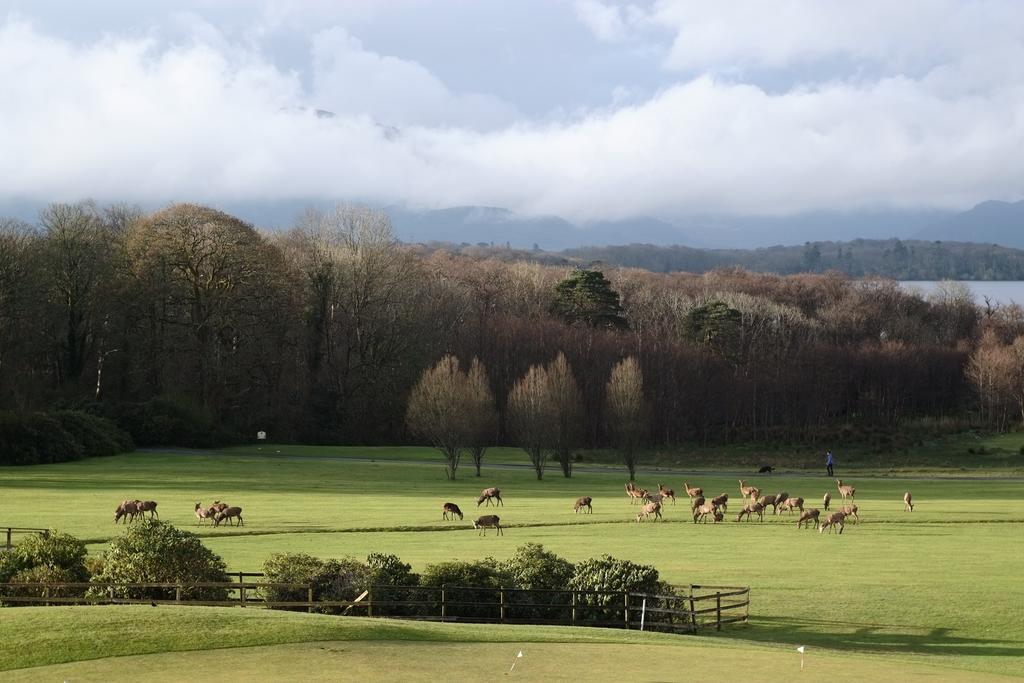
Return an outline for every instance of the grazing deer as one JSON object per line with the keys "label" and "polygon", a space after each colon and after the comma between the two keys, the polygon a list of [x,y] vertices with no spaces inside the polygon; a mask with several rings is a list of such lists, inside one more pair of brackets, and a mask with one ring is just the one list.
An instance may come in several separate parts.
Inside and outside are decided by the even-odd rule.
{"label": "grazing deer", "polygon": [[830,534],[837,525],[839,529],[838,533],[842,535],[845,525],[845,519],[846,515],[842,512],[835,512],[828,517],[825,521],[821,522],[819,529],[819,533],[823,533],[827,527]]}
{"label": "grazing deer", "polygon": [[459,520],[463,520],[463,513],[457,504],[449,502],[445,502],[443,505],[443,511],[442,516],[443,520],[449,519],[454,520],[456,515],[458,516]]}
{"label": "grazing deer", "polygon": [[232,518],[237,520],[234,526],[244,525],[244,521],[242,518],[242,507],[228,507],[216,513],[214,517],[214,526],[219,526],[222,521],[227,520],[230,527]]}
{"label": "grazing deer", "polygon": [[115,510],[114,523],[116,524],[123,518],[125,519],[125,523],[131,522],[140,513],[136,501],[130,500],[124,500]]}
{"label": "grazing deer", "polygon": [[497,531],[497,535],[503,535],[503,531],[500,522],[500,518],[496,515],[486,515],[478,518],[474,523],[474,528],[479,529],[481,535],[486,536],[486,529],[491,528],[495,528]]}
{"label": "grazing deer", "polygon": [[501,496],[501,491],[497,488],[491,487],[483,490],[477,501],[478,508],[485,500],[489,507],[492,503],[492,498],[498,502],[493,504],[496,506],[500,503],[503,507],[503,502]]}
{"label": "grazing deer", "polygon": [[689,487],[688,483],[684,481],[684,488],[688,496],[692,499],[703,495],[703,489],[699,487]]}
{"label": "grazing deer", "polygon": [[810,522],[814,522],[814,528],[818,528],[819,524],[819,519],[820,511],[814,508],[809,508],[802,512],[799,517],[797,523],[798,529],[805,525],[806,522],[806,528],[810,528]]}
{"label": "grazing deer", "polygon": [[587,512],[592,514],[592,497],[588,496],[578,498],[575,502],[574,507],[574,513],[579,513],[581,509],[586,508]]}
{"label": "grazing deer", "polygon": [[788,510],[792,514],[792,509],[798,509],[803,512],[804,499],[801,497],[791,497],[779,503],[778,508],[780,510]]}
{"label": "grazing deer", "polygon": [[636,521],[639,522],[643,519],[647,519],[651,514],[655,514],[655,521],[662,518],[661,511],[661,502],[649,502],[644,505],[641,512],[636,515]]}
{"label": "grazing deer", "polygon": [[837,487],[842,498],[844,503],[847,498],[855,499],[855,487],[848,485],[843,484],[842,480],[837,479],[836,481]]}
{"label": "grazing deer", "polygon": [[744,506],[737,518],[737,522],[741,521],[745,514],[749,522],[752,514],[758,514],[759,520],[763,522],[763,516],[764,506],[760,503],[755,501]]}
{"label": "grazing deer", "polygon": [[912,495],[910,491],[906,491],[903,498],[904,504],[904,508],[906,512],[912,512],[913,508]]}
{"label": "grazing deer", "polygon": [[720,514],[717,506],[713,502],[705,502],[694,510],[693,517],[694,523],[702,522],[706,523],[706,519],[708,515],[715,516],[717,512]]}

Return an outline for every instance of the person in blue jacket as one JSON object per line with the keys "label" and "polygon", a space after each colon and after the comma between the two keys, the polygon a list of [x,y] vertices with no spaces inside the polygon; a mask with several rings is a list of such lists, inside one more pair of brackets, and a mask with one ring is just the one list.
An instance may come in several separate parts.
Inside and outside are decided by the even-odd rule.
{"label": "person in blue jacket", "polygon": [[827,475],[831,477],[834,476],[833,468],[834,462],[833,455],[831,450],[827,451],[826,463]]}

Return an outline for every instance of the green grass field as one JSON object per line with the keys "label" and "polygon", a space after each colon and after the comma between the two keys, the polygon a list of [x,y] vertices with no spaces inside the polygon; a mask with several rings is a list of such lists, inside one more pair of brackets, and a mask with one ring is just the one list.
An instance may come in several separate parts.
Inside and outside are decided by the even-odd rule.
{"label": "green grass field", "polygon": [[[794,516],[767,517],[765,522],[693,525],[685,501],[666,508],[665,523],[634,523],[621,470],[580,471],[569,481],[553,470],[542,483],[527,468],[486,467],[480,480],[467,468],[455,483],[445,480],[439,457],[426,449],[333,449],[267,446],[214,453],[143,453],[48,466],[0,469],[0,526],[53,526],[89,540],[91,552],[99,552],[120,529],[111,523],[115,504],[126,497],[156,499],[163,519],[195,531],[236,570],[256,571],[272,552],[302,551],[325,557],[391,552],[419,568],[446,559],[505,558],[521,543],[538,542],[573,561],[604,553],[656,565],[666,579],[675,583],[751,585],[751,624],[700,638],[600,632],[607,661],[596,670],[623,673],[623,666],[640,666],[638,680],[693,679],[680,668],[658,673],[660,661],[699,662],[707,677],[736,666],[734,679],[765,668],[792,672],[797,643],[816,653],[811,666],[828,665],[828,680],[871,680],[890,675],[902,680],[977,680],[981,673],[1020,676],[1024,659],[1024,584],[1020,581],[1024,542],[1024,481],[1008,479],[909,479],[861,474],[852,478],[863,521],[839,536],[796,530]],[[181,629],[167,624],[168,638],[137,649],[51,645],[73,631],[23,626],[24,619],[93,619],[123,629],[118,608],[5,609],[0,616],[0,642],[25,644],[0,656],[0,669],[59,664],[52,670],[35,670],[43,678],[108,679],[109,663],[60,664],[113,654],[146,657],[146,666],[173,678],[175,656],[155,652],[245,646],[253,651],[217,650],[188,656],[214,672],[238,670],[240,660],[333,660],[331,640],[374,641],[342,648],[353,671],[400,649],[403,677],[437,678],[436,642],[444,642],[445,664],[465,661],[469,673],[473,663],[508,658],[511,648],[494,642],[537,642],[552,633],[541,656],[529,660],[538,681],[545,676],[542,662],[599,661],[581,641],[595,632],[485,626],[462,631],[451,625],[403,625],[410,637],[393,638],[379,622],[237,610],[219,611],[217,619],[238,620],[230,637],[192,642],[175,636]],[[508,526],[505,536],[480,538],[470,525],[476,495],[483,486],[500,486],[507,506],[497,512]],[[818,504],[826,489],[836,495],[834,482],[816,474],[799,473],[747,478]],[[197,528],[192,505],[216,498],[244,507],[245,528]],[[298,630],[316,620],[303,637],[261,640],[256,620],[288,617]],[[688,483],[738,498],[737,477],[704,473]],[[447,499],[459,503],[468,515],[463,523],[442,522],[440,506]],[[199,618],[200,608],[158,609],[149,620]],[[640,473],[639,483],[653,488],[660,481],[682,492],[682,477]],[[594,515],[573,515],[571,502],[579,495],[594,496]],[[523,455],[503,450],[488,462],[523,462]],[[904,514],[901,497],[908,488],[915,494],[916,511]],[[339,636],[323,625],[335,623],[360,635]],[[140,638],[133,624],[129,645]],[[99,627],[83,628],[87,640]]]}

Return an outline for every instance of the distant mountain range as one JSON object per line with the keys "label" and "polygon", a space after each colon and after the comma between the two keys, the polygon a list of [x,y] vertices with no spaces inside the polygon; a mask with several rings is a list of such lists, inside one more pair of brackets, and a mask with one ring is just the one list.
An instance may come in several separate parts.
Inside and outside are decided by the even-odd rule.
{"label": "distant mountain range", "polygon": [[[689,215],[666,218],[643,216],[619,220],[574,223],[557,216],[524,216],[503,208],[475,206],[420,210],[397,206],[380,207],[390,215],[398,239],[419,243],[439,242],[504,245],[522,249],[538,248],[551,251],[580,247],[630,244],[677,245],[699,248],[744,249],[783,245],[801,245],[807,242],[846,241],[857,239],[902,239],[974,242],[1024,248],[1024,202],[987,201],[961,213],[933,210],[900,210],[820,211],[787,216]],[[306,207],[326,209],[335,203],[324,199],[211,202],[216,206],[263,228],[278,229],[289,227]],[[0,215],[35,221],[42,202],[0,201]],[[155,203],[144,208],[157,208]]]}

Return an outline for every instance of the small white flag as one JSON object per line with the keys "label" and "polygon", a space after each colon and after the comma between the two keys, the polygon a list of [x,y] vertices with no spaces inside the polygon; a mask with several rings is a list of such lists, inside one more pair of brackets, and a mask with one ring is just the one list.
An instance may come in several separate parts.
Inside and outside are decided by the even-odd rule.
{"label": "small white flag", "polygon": [[799,646],[797,649],[797,650],[800,654],[804,654],[805,652],[805,647],[803,646]]}
{"label": "small white flag", "polygon": [[522,658],[523,656],[523,652],[520,650],[517,655],[517,658]]}

